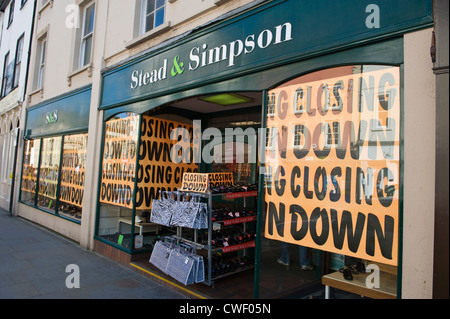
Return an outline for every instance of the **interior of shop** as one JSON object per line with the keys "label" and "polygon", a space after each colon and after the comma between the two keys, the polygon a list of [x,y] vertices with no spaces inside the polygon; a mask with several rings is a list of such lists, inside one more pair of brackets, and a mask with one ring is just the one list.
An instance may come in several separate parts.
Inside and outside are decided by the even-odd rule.
{"label": "interior of shop", "polygon": [[[212,255],[212,280],[210,284],[200,283],[189,285],[189,289],[214,298],[253,298],[255,277],[255,251],[254,244],[249,248],[227,251],[221,247],[249,241],[254,242],[256,238],[257,210],[257,196],[234,199],[228,199],[223,196],[215,196],[213,200],[212,215],[214,220],[212,237],[215,244]],[[244,132],[247,128],[253,128],[256,133],[261,126],[262,104],[262,92],[236,92],[197,97],[174,102],[150,111],[143,115],[162,118],[175,119],[181,122],[201,119],[202,131],[208,128],[218,128],[224,135],[225,129],[241,128]],[[319,293],[323,288],[320,284],[322,269],[322,253],[310,250],[307,253],[313,261],[311,269],[302,269],[294,257],[288,266],[280,261],[281,242],[262,238],[261,247],[259,298],[279,298],[304,297]],[[249,153],[258,151],[249,147],[244,149],[244,160],[226,158],[232,152],[236,158],[236,143],[232,150],[226,148],[225,143],[222,144],[221,160],[216,162],[216,157],[211,164],[201,164],[198,171],[207,173],[233,172],[233,187],[249,187],[253,190],[258,190],[258,162],[251,163]],[[159,227],[158,234],[154,233],[145,240],[152,246],[158,239],[176,232],[173,228]],[[150,263],[148,257],[135,261],[136,265],[171,279]],[[238,220],[237,216],[245,216],[250,216],[251,221],[224,226],[224,221]],[[197,233],[197,242],[206,243],[207,231]],[[194,236],[192,231],[184,229],[182,237],[192,241]],[[289,247],[293,257],[298,253],[294,247]],[[235,189],[226,189],[232,193]],[[204,254],[206,262],[208,256]],[[196,252],[202,254],[201,250]]]}
{"label": "interior of shop", "polygon": [[[341,280],[343,270],[355,264],[362,265],[362,261],[344,255],[300,246],[267,236],[265,228],[267,216],[267,199],[257,197],[273,186],[270,174],[260,174],[259,147],[264,147],[262,154],[266,156],[272,136],[259,128],[267,126],[266,119],[262,117],[263,103],[263,91],[251,92],[230,92],[192,97],[154,108],[141,115],[130,113],[122,113],[107,121],[106,128],[104,158],[109,160],[117,157],[123,164],[128,158],[130,165],[121,167],[121,173],[113,169],[111,175],[107,172],[118,163],[103,164],[102,178],[107,181],[101,186],[98,236],[105,240],[133,254],[134,265],[170,282],[176,282],[152,263],[150,257],[157,244],[175,238],[178,244],[185,243],[196,254],[203,257],[205,280],[185,284],[187,289],[211,298],[310,298],[324,298],[323,275],[334,271]],[[152,221],[152,204],[166,196],[185,196],[190,199],[193,194],[178,192],[183,172],[232,174],[231,180],[219,185],[210,184],[211,195],[198,199],[211,209],[211,224],[205,228],[196,230]],[[179,164],[168,158],[175,144],[193,145],[185,155],[183,148],[178,149]],[[332,298],[360,298],[360,295],[344,292],[331,287]],[[117,193],[108,182],[110,175],[121,180]],[[269,93],[267,115],[275,114],[269,108],[275,103]],[[251,132],[260,137],[261,143],[253,143]],[[170,138],[170,131],[179,133],[177,141]],[[121,157],[114,153],[118,144],[122,147]],[[195,143],[199,133],[201,143],[196,150]],[[120,134],[126,137],[118,142],[114,142]],[[358,269],[352,268],[352,274],[358,277]],[[137,154],[139,167],[134,169]],[[259,176],[265,176],[265,181],[258,181]],[[127,122],[127,129],[123,129],[123,120]],[[329,98],[323,103],[331,103]],[[259,255],[255,250],[260,249]]]}

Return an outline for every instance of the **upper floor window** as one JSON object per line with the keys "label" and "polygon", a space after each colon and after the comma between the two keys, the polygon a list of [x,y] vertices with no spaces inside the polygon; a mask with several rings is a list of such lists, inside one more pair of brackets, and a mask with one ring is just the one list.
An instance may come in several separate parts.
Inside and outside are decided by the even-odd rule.
{"label": "upper floor window", "polygon": [[2,87],[1,96],[3,97],[9,94],[12,88],[12,63],[11,65],[9,61],[10,59],[10,53],[8,52],[5,56],[3,68],[2,83]]}
{"label": "upper floor window", "polygon": [[164,23],[165,15],[165,10],[166,0],[142,0],[141,19],[140,34],[143,34],[147,32],[156,28]]}
{"label": "upper floor window", "polygon": [[14,13],[15,1],[13,1],[15,0],[11,1],[9,14],[8,19],[8,27],[13,21]]}
{"label": "upper floor window", "polygon": [[93,3],[85,7],[83,11],[83,23],[81,39],[80,52],[79,63],[79,67],[83,67],[91,62],[91,58],[93,39],[94,22],[95,12],[95,4]]}
{"label": "upper floor window", "polygon": [[14,68],[14,72],[13,87],[17,87],[19,85],[20,73],[22,59],[23,51],[24,40],[24,36],[22,35],[19,39],[17,43],[15,61]]}
{"label": "upper floor window", "polygon": [[43,88],[44,71],[45,65],[46,48],[47,44],[47,38],[46,34],[38,40],[37,47],[36,64],[35,68],[34,89],[38,90]]}

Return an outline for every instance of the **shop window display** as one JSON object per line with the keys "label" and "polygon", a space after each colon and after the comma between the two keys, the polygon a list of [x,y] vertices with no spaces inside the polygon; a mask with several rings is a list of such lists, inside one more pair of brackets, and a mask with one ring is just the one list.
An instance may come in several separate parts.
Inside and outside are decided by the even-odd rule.
{"label": "shop window display", "polygon": [[85,173],[86,165],[86,157],[88,134],[79,134],[64,137],[61,171],[61,177],[59,199],[58,214],[79,220],[81,219],[84,190]]}
{"label": "shop window display", "polygon": [[134,225],[141,221],[137,219],[132,220],[133,214],[133,197],[135,186],[136,161],[137,153],[137,146],[139,135],[139,116],[135,114],[122,113],[109,120],[105,123],[105,131],[103,157],[101,176],[99,221],[98,235],[103,238],[127,249],[132,249],[130,243],[133,224]]}
{"label": "shop window display", "polygon": [[77,222],[81,222],[82,208],[82,203],[84,192],[84,178],[86,161],[87,141],[87,134],[77,134],[73,135],[61,136],[30,140],[25,140],[24,161],[22,173],[21,192],[20,198],[22,202],[59,216],[70,219]]}
{"label": "shop window display", "polygon": [[61,152],[61,137],[53,137],[51,138],[46,138],[42,140],[41,161],[40,159],[39,177],[37,206],[46,210],[55,211],[56,205],[56,200],[58,184],[59,171]]}
{"label": "shop window display", "polygon": [[172,190],[181,186],[183,173],[197,171],[198,167],[196,163],[178,163],[171,160],[172,147],[179,141],[171,139],[171,134],[177,134],[180,140],[190,141],[192,137],[192,121],[180,122],[168,120],[163,117],[142,116],[132,113],[121,113],[106,121],[100,192],[99,219],[97,236],[128,251],[143,250],[151,249],[157,236],[161,235],[159,225],[150,222],[150,214],[153,200],[160,197],[161,191]]}
{"label": "shop window display", "polygon": [[279,135],[271,140],[276,144],[266,149],[264,202],[261,238],[261,277],[259,291],[261,298],[285,295],[321,281],[322,276],[335,272],[339,278],[355,282],[367,277],[366,267],[374,265],[380,269],[384,278],[389,278],[392,285],[396,285],[396,272],[398,253],[400,154],[400,76],[398,67],[367,65],[352,65],[314,72],[292,80],[269,91],[268,96],[277,96],[276,105],[268,105],[266,125]]}

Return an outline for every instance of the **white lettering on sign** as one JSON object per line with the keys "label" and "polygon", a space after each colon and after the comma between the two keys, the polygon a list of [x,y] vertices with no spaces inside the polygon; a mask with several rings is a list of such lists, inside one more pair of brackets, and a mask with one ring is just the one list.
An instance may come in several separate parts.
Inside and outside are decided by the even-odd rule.
{"label": "white lettering on sign", "polygon": [[[293,40],[292,29],[292,25],[289,21],[274,27],[272,30],[266,28],[258,34],[251,34],[243,39],[237,39],[226,44],[222,44],[212,48],[209,48],[207,43],[192,48],[189,53],[189,62],[186,68],[190,71],[194,71],[200,68],[226,61],[229,68],[235,66],[238,58],[243,55],[250,54],[257,49],[265,49],[271,46]],[[168,65],[168,59],[164,59],[162,66],[151,71],[139,70],[134,70],[131,74],[131,89],[133,90],[139,87],[145,86],[167,79]],[[170,75],[173,77],[183,74],[185,70],[185,65],[178,55],[173,58],[173,65],[170,70]]]}
{"label": "white lettering on sign", "polygon": [[269,47],[269,46],[292,40],[292,27],[291,23],[287,22],[275,27],[275,36],[272,31],[267,29],[262,31],[257,37],[253,34],[247,36],[244,40],[238,39],[231,42],[228,45],[224,44],[208,50],[207,44],[203,44],[201,48],[197,47],[192,48],[190,52],[190,57],[189,70],[191,71],[195,70],[199,67],[202,67],[223,61],[228,60],[228,67],[234,66],[236,62],[236,58],[243,54],[248,54],[253,52],[257,46],[262,49]]}
{"label": "white lettering on sign", "polygon": [[167,75],[167,59],[165,59],[163,65],[163,66],[158,69],[155,69],[150,72],[146,72],[142,70],[134,70],[132,73],[131,78],[132,82],[131,85],[131,89],[133,89],[160,81],[166,79]]}
{"label": "white lettering on sign", "polygon": [[46,124],[50,124],[55,123],[58,119],[58,111],[56,110],[49,112],[46,113]]}

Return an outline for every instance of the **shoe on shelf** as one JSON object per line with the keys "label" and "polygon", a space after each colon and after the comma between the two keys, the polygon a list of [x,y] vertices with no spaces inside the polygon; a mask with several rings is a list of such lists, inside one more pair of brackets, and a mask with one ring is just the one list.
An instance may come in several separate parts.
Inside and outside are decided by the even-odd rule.
{"label": "shoe on shelf", "polygon": [[343,270],[343,275],[345,280],[353,280],[353,278],[352,271],[348,268],[346,266]]}
{"label": "shoe on shelf", "polygon": [[289,263],[287,262],[282,261],[282,260],[283,259],[279,258],[277,259],[277,263],[281,264],[285,266],[289,266]]}
{"label": "shoe on shelf", "polygon": [[314,267],[310,265],[302,265],[301,267],[301,271],[302,270],[310,271],[314,269]]}

